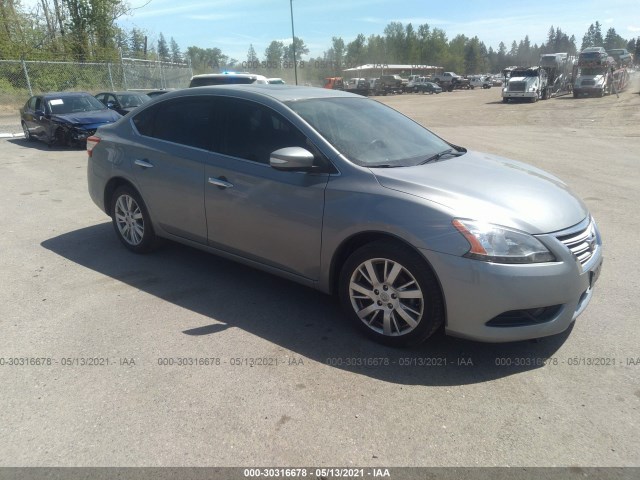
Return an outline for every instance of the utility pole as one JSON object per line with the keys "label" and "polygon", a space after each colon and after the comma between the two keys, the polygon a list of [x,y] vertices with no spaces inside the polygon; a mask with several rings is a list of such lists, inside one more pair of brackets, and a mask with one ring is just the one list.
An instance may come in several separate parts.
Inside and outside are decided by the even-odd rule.
{"label": "utility pole", "polygon": [[290,0],[291,21],[292,35],[292,48],[293,58],[294,70],[295,84],[298,85],[297,71],[296,48],[295,39],[294,26],[292,0]]}

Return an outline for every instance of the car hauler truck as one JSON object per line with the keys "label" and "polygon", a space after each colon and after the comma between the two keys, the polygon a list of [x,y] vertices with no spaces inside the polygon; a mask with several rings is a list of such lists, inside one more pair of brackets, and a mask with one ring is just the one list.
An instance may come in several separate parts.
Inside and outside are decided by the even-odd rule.
{"label": "car hauler truck", "polygon": [[613,93],[617,93],[623,90],[627,85],[629,81],[629,75],[625,65],[617,63],[615,59],[607,54],[603,47],[589,47],[581,52],[579,57],[577,66],[574,69],[574,74],[573,95],[575,99],[582,96],[594,96],[601,97]]}
{"label": "car hauler truck", "polygon": [[571,57],[566,53],[541,54],[539,65],[547,72],[548,82],[548,87],[550,90],[550,96],[556,95],[562,92],[570,92],[572,87],[571,79],[574,57]]}
{"label": "car hauler truck", "polygon": [[548,79],[547,72],[543,67],[522,67],[510,68],[510,75],[507,82],[502,91],[502,99],[505,104],[511,99],[527,99],[532,102],[536,102],[539,98],[545,100],[549,98],[550,94],[550,90],[548,87]]}

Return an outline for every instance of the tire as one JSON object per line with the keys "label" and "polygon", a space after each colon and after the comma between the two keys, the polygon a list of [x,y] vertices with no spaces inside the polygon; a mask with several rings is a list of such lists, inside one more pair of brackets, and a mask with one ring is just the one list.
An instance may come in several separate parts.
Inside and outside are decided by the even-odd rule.
{"label": "tire", "polygon": [[379,241],[364,246],[357,250],[347,259],[340,273],[339,294],[342,306],[353,323],[366,335],[378,342],[388,345],[399,347],[419,344],[428,338],[444,323],[443,302],[438,283],[432,269],[419,254],[404,245],[389,241]]}
{"label": "tire", "polygon": [[530,103],[536,103],[538,100],[538,95],[536,94],[535,96],[531,97],[530,101],[532,102]]}
{"label": "tire", "polygon": [[62,147],[69,146],[70,142],[69,136],[67,132],[65,132],[63,128],[57,128],[57,129],[54,136],[54,144]]}
{"label": "tire", "polygon": [[26,124],[23,120],[21,123],[23,130],[24,136],[27,141],[33,141],[36,139],[30,133]]}
{"label": "tire", "polygon": [[116,189],[111,199],[111,209],[112,223],[117,236],[126,248],[135,253],[146,253],[152,250],[156,238],[146,206],[137,191],[128,185],[124,185]]}
{"label": "tire", "polygon": [[507,97],[503,97],[502,100],[503,103],[508,103],[508,99]]}

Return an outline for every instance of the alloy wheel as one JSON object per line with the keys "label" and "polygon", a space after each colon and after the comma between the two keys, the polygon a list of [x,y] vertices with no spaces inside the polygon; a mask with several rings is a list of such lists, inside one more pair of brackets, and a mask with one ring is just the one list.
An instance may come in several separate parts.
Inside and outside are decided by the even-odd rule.
{"label": "alloy wheel", "polygon": [[353,308],[360,320],[370,329],[385,336],[398,336],[408,334],[418,326],[423,316],[425,304],[423,293],[416,279],[407,268],[395,261],[383,258],[377,258],[364,261],[352,273],[349,284],[349,297]]}
{"label": "alloy wheel", "polygon": [[142,210],[134,198],[126,194],[119,196],[115,204],[115,208],[114,213],[116,225],[121,236],[127,243],[133,246],[139,245],[143,241],[145,225]]}

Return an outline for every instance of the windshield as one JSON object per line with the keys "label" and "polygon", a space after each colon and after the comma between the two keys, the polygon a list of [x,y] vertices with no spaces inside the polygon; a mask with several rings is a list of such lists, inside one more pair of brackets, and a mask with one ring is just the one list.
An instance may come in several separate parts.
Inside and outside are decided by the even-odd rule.
{"label": "windshield", "polygon": [[148,95],[136,94],[121,94],[117,96],[118,100],[122,108],[130,108],[137,107],[150,100],[150,98]]}
{"label": "windshield", "polygon": [[526,69],[528,70],[516,70],[512,71],[511,76],[512,77],[537,77],[539,73],[535,70]]}
{"label": "windshield", "polygon": [[580,75],[591,76],[595,76],[602,75],[606,72],[606,68],[600,67],[596,67],[592,68],[581,68],[580,71]]}
{"label": "windshield", "polygon": [[100,101],[89,95],[78,95],[76,96],[66,96],[58,98],[49,98],[47,101],[52,114],[65,114],[83,112],[101,110],[107,109]]}
{"label": "windshield", "polygon": [[451,148],[449,144],[418,124],[396,111],[376,101],[364,98],[322,98],[287,102],[287,105],[299,115],[350,161],[358,165],[370,167],[409,166],[417,165],[436,154]]}

